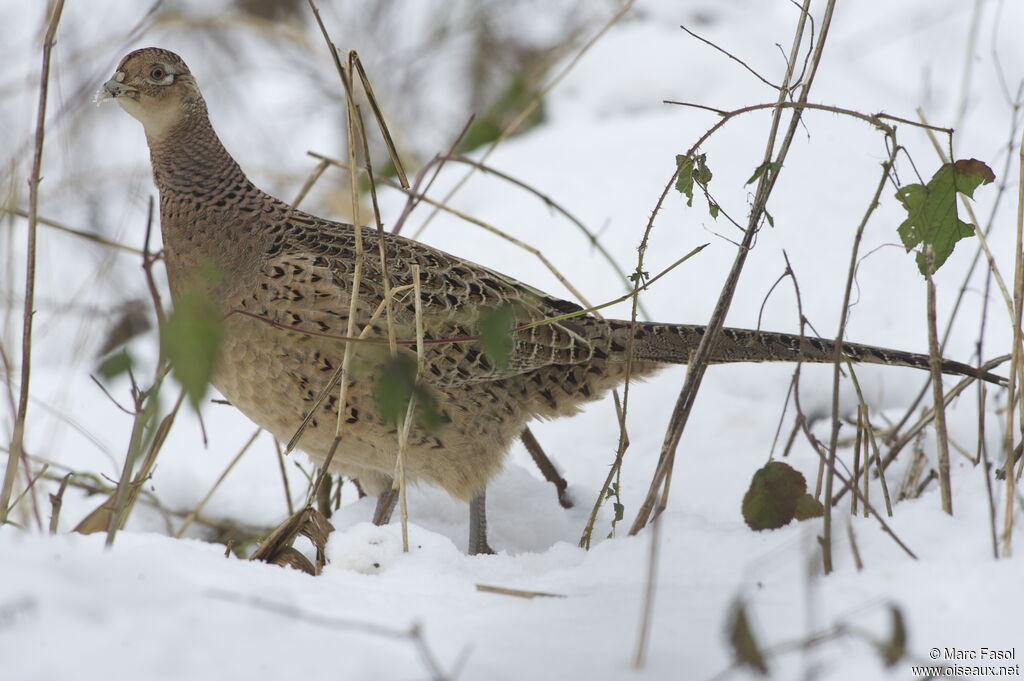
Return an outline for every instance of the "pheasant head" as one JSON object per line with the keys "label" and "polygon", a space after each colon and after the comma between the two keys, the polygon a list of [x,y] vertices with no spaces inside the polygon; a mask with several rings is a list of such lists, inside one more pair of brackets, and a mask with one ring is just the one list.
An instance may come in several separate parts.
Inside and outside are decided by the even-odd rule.
{"label": "pheasant head", "polygon": [[167,50],[151,47],[133,51],[122,59],[113,77],[105,83],[96,95],[97,104],[107,99],[115,99],[124,110],[142,123],[150,143],[159,142],[176,126],[187,123],[197,115],[206,116],[206,106],[195,80],[184,61],[177,55]]}

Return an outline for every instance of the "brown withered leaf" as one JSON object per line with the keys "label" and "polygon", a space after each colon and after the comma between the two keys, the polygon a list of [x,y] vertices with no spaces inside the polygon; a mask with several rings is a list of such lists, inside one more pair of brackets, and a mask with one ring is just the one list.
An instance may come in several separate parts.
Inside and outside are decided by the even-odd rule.
{"label": "brown withered leaf", "polygon": [[[326,562],[325,548],[328,537],[334,528],[324,515],[311,506],[306,506],[287,519],[267,536],[250,558],[268,563],[296,568],[315,576],[320,574]],[[294,547],[294,541],[299,536],[306,536],[315,547],[315,563],[312,563]]]}

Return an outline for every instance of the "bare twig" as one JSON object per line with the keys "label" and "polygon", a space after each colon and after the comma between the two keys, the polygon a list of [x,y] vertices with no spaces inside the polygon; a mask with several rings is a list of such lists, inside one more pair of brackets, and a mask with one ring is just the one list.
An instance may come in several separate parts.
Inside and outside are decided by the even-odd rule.
{"label": "bare twig", "polygon": [[[850,256],[850,262],[839,317],[839,325],[836,336],[832,386],[832,424],[826,469],[822,547],[823,568],[826,575],[832,572],[832,512],[833,490],[840,423],[839,418],[839,393],[842,359],[842,349],[859,252],[860,244],[864,230],[878,205],[881,194],[888,180],[900,148],[895,140],[895,131],[891,130],[888,134],[891,143],[890,156],[882,165],[882,173],[871,200],[856,230]],[[856,490],[856,480],[850,483]]]}
{"label": "bare twig", "polygon": [[[49,219],[37,216],[36,221],[40,224],[65,233],[111,248],[133,254],[141,255],[142,251],[136,248],[111,240],[105,238],[97,234],[73,228]],[[0,209],[0,211],[4,212],[24,218],[29,218],[29,213],[18,209]]]}
{"label": "bare twig", "polygon": [[36,268],[36,244],[38,213],[39,187],[46,122],[46,113],[51,54],[64,5],[63,0],[56,0],[49,17],[42,47],[42,59],[35,139],[35,148],[29,182],[29,202],[27,240],[20,384],[17,414],[14,424],[8,460],[0,494],[0,526],[7,522],[10,509],[10,500],[21,459],[25,456],[24,447],[25,427],[29,396]]}
{"label": "bare twig", "polygon": [[298,207],[299,205],[326,169],[329,164],[324,160],[320,160],[308,177],[292,202],[292,207]]}
{"label": "bare twig", "polygon": [[779,90],[780,86],[772,83],[760,74],[741,59],[715,43],[710,41],[689,29],[684,25],[680,25],[680,28],[692,37],[721,53],[737,63],[763,83],[775,90]]}

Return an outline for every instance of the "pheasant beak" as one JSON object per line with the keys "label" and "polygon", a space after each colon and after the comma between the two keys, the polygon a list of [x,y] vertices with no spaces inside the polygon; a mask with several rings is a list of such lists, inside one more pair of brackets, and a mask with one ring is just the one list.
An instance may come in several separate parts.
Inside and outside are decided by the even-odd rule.
{"label": "pheasant beak", "polygon": [[98,104],[108,99],[115,99],[119,97],[126,96],[132,97],[138,93],[138,89],[134,87],[127,85],[122,82],[125,76],[124,72],[118,71],[113,78],[107,81],[97,92],[93,100]]}

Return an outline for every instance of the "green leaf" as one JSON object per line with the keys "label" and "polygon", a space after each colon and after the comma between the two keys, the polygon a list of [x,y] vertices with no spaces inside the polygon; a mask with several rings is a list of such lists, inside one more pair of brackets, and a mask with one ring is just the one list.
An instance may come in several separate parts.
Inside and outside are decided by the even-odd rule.
{"label": "green leaf", "polygon": [[693,191],[693,161],[692,157],[681,155],[675,155],[678,170],[676,178],[675,189],[687,197],[687,205],[692,207]]}
{"label": "green leaf", "polygon": [[417,369],[416,360],[408,353],[401,353],[384,361],[374,384],[374,392],[381,417],[388,425],[398,425],[406,415],[410,399],[416,395],[415,417],[418,423],[427,430],[433,432],[446,422],[432,395],[416,382]]}
{"label": "green leaf", "polygon": [[481,314],[479,325],[480,331],[480,345],[486,357],[498,368],[506,368],[509,363],[510,354],[512,347],[512,331],[515,320],[515,312],[513,306],[508,304],[504,304],[497,307],[486,310]]}
{"label": "green leaf", "polygon": [[766,171],[773,173],[777,172],[781,167],[781,163],[769,161],[763,163],[756,168],[752,175],[744,185],[749,185],[757,181]]}
{"label": "green leaf", "polygon": [[713,219],[717,219],[720,212],[720,207],[717,203],[709,202],[709,213]]}
{"label": "green leaf", "polygon": [[120,351],[110,355],[103,360],[97,369],[97,371],[104,379],[109,380],[114,378],[119,375],[128,371],[133,367],[133,359],[123,347]]}
{"label": "green leaf", "polygon": [[895,195],[909,215],[898,228],[898,233],[907,251],[920,247],[916,259],[919,269],[923,275],[933,274],[948,258],[954,249],[956,242],[974,234],[973,227],[959,219],[957,209],[957,192],[971,197],[978,186],[993,182],[996,176],[987,165],[975,158],[944,165],[935,173],[927,185],[911,184],[899,188]]}
{"label": "green leaf", "polygon": [[700,185],[705,191],[714,174],[706,164],[706,154],[700,154],[695,156],[679,155],[675,156],[678,169],[675,186],[676,190],[683,194],[687,197],[687,206],[692,208],[694,183]]}
{"label": "green leaf", "polygon": [[773,217],[767,209],[764,209],[764,214],[766,219],[771,227],[774,227],[774,221]]}
{"label": "green leaf", "polygon": [[712,172],[706,163],[706,154],[700,154],[695,159],[695,166],[696,170],[694,178],[699,185],[706,189],[713,176]]}
{"label": "green leaf", "polygon": [[628,276],[629,280],[635,283],[643,283],[651,277],[648,271],[640,270],[636,270]]}
{"label": "green leaf", "polygon": [[821,502],[809,494],[806,493],[798,498],[794,512],[794,518],[799,521],[820,517],[824,516],[824,508]]}
{"label": "green leaf", "polygon": [[803,475],[787,464],[775,461],[771,461],[762,468],[755,472],[742,503],[742,514],[747,525],[754,530],[774,529],[787,525],[795,516],[799,500],[806,494],[806,481]]}
{"label": "green leaf", "polygon": [[613,523],[616,523],[624,519],[624,504],[616,502],[613,504],[614,514],[614,518]]}
{"label": "green leaf", "polygon": [[404,353],[387,359],[382,365],[382,369],[374,384],[376,399],[381,416],[388,425],[397,425],[404,417],[408,407],[408,403],[415,391],[417,366],[415,359]]}
{"label": "green leaf", "polygon": [[196,410],[205,395],[212,378],[223,335],[223,323],[217,307],[207,294],[196,287],[185,291],[175,299],[174,309],[164,325],[162,338],[164,354],[172,363],[172,374],[185,390],[191,404]]}
{"label": "green leaf", "polygon": [[754,636],[746,611],[746,605],[741,599],[737,599],[732,606],[729,617],[728,630],[728,636],[734,655],[734,664],[743,667],[747,667],[762,675],[766,675],[770,672],[765,658]]}

